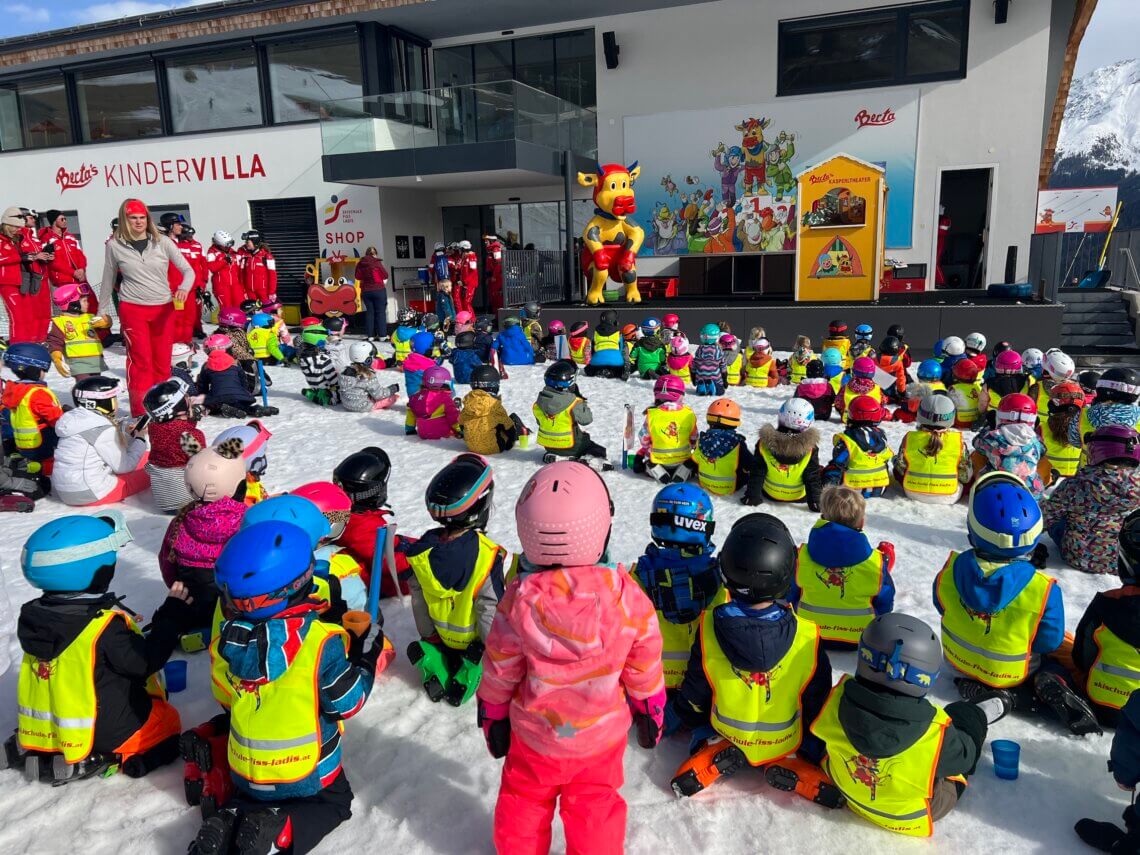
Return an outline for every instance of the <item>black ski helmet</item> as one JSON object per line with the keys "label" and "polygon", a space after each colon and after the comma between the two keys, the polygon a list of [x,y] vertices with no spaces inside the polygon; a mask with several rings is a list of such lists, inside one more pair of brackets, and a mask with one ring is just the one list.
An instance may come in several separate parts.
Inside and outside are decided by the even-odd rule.
{"label": "black ski helmet", "polygon": [[455,335],[455,347],[458,349],[469,349],[475,347],[475,333],[472,331],[465,331]]}
{"label": "black ski helmet", "polygon": [[185,224],[185,220],[182,215],[174,212],[168,212],[161,215],[159,222],[159,227],[162,232],[169,234],[173,226],[177,224]]}
{"label": "black ski helmet", "polygon": [[263,238],[260,232],[256,230],[251,230],[244,233],[241,237],[243,241],[251,241],[255,247],[259,247],[263,243]]}
{"label": "black ski helmet", "polygon": [[995,343],[992,349],[992,358],[996,359],[997,355],[1001,353],[1012,349],[1012,345],[1010,341],[1003,340]]}
{"label": "black ski helmet", "polygon": [[470,385],[472,389],[479,389],[487,391],[494,395],[498,395],[500,388],[500,376],[497,370],[491,365],[481,365],[473,369],[470,380]]}
{"label": "black ski helmet", "polygon": [[115,413],[117,405],[117,394],[121,388],[118,378],[95,375],[78,380],[72,390],[72,396],[76,407],[100,412],[106,415],[111,415]]}
{"label": "black ski helmet", "polygon": [[903,325],[899,324],[893,324],[888,327],[886,334],[888,336],[892,336],[900,340],[900,342],[905,339],[905,331]]}
{"label": "black ski helmet", "polygon": [[939,672],[943,658],[941,645],[938,637],[926,623],[910,615],[894,612],[876,617],[864,630],[860,639],[857,656],[856,675],[858,679],[888,688],[897,693],[911,697],[924,697],[932,686]]}
{"label": "black ski helmet", "polygon": [[1079,373],[1077,379],[1082,389],[1087,393],[1095,392],[1097,384],[1101,376],[1100,372],[1093,370],[1086,370]]}
{"label": "black ski helmet", "polygon": [[324,326],[329,333],[341,333],[347,328],[347,319],[341,316],[335,316],[324,318]]}
{"label": "black ski helmet", "polygon": [[493,490],[493,475],[491,467],[482,456],[471,453],[464,453],[457,456],[431,479],[425,493],[425,502],[430,516],[448,528],[485,527],[489,516]]}
{"label": "black ski helmet", "polygon": [[180,413],[188,411],[189,407],[187,395],[188,391],[188,386],[185,381],[177,376],[152,386],[146,393],[143,402],[144,409],[152,421],[158,423],[163,423],[171,421]]}
{"label": "black ski helmet", "polygon": [[825,371],[823,362],[819,358],[814,358],[809,361],[805,367],[805,376],[809,378],[820,378],[824,377]]}
{"label": "black ski helmet", "polygon": [[1127,585],[1135,585],[1140,583],[1140,508],[1130,513],[1124,520],[1119,535],[1118,563],[1117,568],[1120,579]]}
{"label": "black ski helmet", "polygon": [[523,308],[524,314],[527,319],[538,319],[541,315],[542,307],[537,301],[527,301]]}
{"label": "black ski helmet", "polygon": [[565,389],[574,383],[577,373],[577,367],[571,360],[561,359],[551,364],[546,370],[544,376],[545,384],[552,388]]}
{"label": "black ski helmet", "polygon": [[391,468],[389,457],[383,449],[378,447],[367,447],[343,459],[333,470],[333,483],[342,488],[352,501],[354,508],[362,510],[380,508],[387,503],[387,486]]}
{"label": "black ski helmet", "polygon": [[261,307],[260,301],[251,298],[240,301],[239,309],[248,316],[253,314],[259,311]]}
{"label": "black ski helmet", "polygon": [[784,597],[789,589],[796,565],[797,547],[786,526],[774,516],[764,513],[751,513],[739,518],[730,531],[720,552],[721,571],[726,586],[734,598],[747,603],[755,603]]}
{"label": "black ski helmet", "polygon": [[898,337],[893,335],[888,335],[882,340],[879,350],[880,353],[891,356],[895,356],[899,354],[901,350],[901,343]]}
{"label": "black ski helmet", "polygon": [[604,324],[617,325],[619,320],[617,311],[612,309],[606,309],[600,313],[599,323]]}
{"label": "black ski helmet", "polygon": [[494,324],[494,319],[490,316],[483,315],[476,319],[474,326],[474,329],[478,331],[488,333],[492,331]]}
{"label": "black ski helmet", "polygon": [[1126,366],[1114,366],[1104,371],[1096,385],[1098,402],[1109,402],[1134,403],[1140,395],[1140,371]]}

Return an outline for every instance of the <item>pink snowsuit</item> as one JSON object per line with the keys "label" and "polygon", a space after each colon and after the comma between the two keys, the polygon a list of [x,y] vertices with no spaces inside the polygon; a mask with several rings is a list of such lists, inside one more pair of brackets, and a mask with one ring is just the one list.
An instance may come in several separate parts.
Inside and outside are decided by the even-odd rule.
{"label": "pink snowsuit", "polygon": [[634,579],[620,567],[585,566],[536,571],[519,577],[506,589],[487,640],[478,699],[488,706],[508,704],[512,733],[495,812],[494,842],[499,855],[548,853],[555,805],[559,799],[568,855],[606,855],[623,852],[627,808],[618,791],[623,781],[622,762],[631,716],[627,699],[647,700],[665,692],[661,664],[662,640],[653,606]]}
{"label": "pink snowsuit", "polygon": [[431,390],[424,388],[410,397],[407,404],[406,433],[412,428],[421,439],[437,440],[455,435],[455,428],[459,418],[459,411],[455,403],[450,390]]}
{"label": "pink snowsuit", "polygon": [[226,497],[209,503],[196,501],[186,510],[175,517],[169,525],[158,554],[160,568],[164,582],[169,585],[178,579],[178,568],[212,568],[219,554],[232,535],[238,531],[246,508],[245,503]]}

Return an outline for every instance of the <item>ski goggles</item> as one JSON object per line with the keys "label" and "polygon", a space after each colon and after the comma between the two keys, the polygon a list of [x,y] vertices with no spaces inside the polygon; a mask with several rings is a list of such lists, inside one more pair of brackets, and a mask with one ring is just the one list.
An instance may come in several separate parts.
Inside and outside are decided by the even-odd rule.
{"label": "ski goggles", "polygon": [[227,586],[222,588],[223,601],[229,611],[252,617],[259,617],[274,614],[282,609],[297,594],[308,590],[314,575],[314,568],[311,563],[309,568],[301,575],[286,585],[274,590],[258,594],[243,596],[234,596]]}
{"label": "ski goggles", "polygon": [[177,410],[185,404],[186,396],[189,391],[189,387],[185,380],[179,377],[171,377],[171,381],[177,383],[181,391],[181,397],[172,396],[158,406],[154,407],[152,415],[156,419],[161,420],[173,415]]}
{"label": "ski goggles", "polygon": [[715,529],[715,520],[707,520],[666,511],[655,511],[650,514],[650,526],[672,527],[681,530],[702,534],[711,537]]}
{"label": "ski goggles", "polygon": [[902,641],[896,641],[893,650],[889,653],[869,648],[860,642],[858,649],[859,660],[867,664],[873,671],[884,673],[890,681],[899,681],[927,689],[933,685],[938,675],[938,670],[928,671],[901,659]]}
{"label": "ski goggles", "polygon": [[85,543],[59,547],[54,549],[37,549],[31,552],[24,548],[22,558],[22,565],[29,568],[38,567],[51,567],[74,563],[115,551],[133,541],[133,537],[121,512],[116,510],[110,510],[100,514],[96,517],[112,527],[112,532],[105,536]]}

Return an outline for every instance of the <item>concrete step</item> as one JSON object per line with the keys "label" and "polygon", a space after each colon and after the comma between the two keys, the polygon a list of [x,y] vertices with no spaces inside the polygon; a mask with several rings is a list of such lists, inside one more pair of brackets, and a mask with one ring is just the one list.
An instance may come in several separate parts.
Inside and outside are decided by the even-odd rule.
{"label": "concrete step", "polygon": [[1105,319],[1095,322],[1082,321],[1078,322],[1071,322],[1067,317],[1062,320],[1062,334],[1071,333],[1123,335],[1131,336],[1133,332],[1133,327],[1127,320],[1115,319]]}
{"label": "concrete step", "polygon": [[1059,291],[1058,302],[1067,305],[1090,304],[1116,304],[1122,302],[1119,292],[1113,291],[1101,291],[1091,290],[1085,291]]}
{"label": "concrete step", "polygon": [[1128,314],[1123,305],[1119,307],[1104,307],[1086,308],[1082,306],[1076,309],[1066,307],[1063,312],[1064,321],[1075,322],[1095,322],[1102,319],[1110,318],[1114,319],[1119,318],[1128,319]]}
{"label": "concrete step", "polygon": [[1113,347],[1128,348],[1135,347],[1136,343],[1134,336],[1128,335],[1074,334],[1067,334],[1063,332],[1061,338],[1061,348],[1078,347]]}

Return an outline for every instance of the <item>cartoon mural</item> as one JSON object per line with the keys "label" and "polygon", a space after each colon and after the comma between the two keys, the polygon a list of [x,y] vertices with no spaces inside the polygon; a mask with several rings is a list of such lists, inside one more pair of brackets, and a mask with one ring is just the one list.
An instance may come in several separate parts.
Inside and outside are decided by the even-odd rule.
{"label": "cartoon mural", "polygon": [[816,258],[808,275],[812,278],[851,277],[863,277],[863,267],[859,255],[850,242],[841,236],[835,235],[824,252]]}

